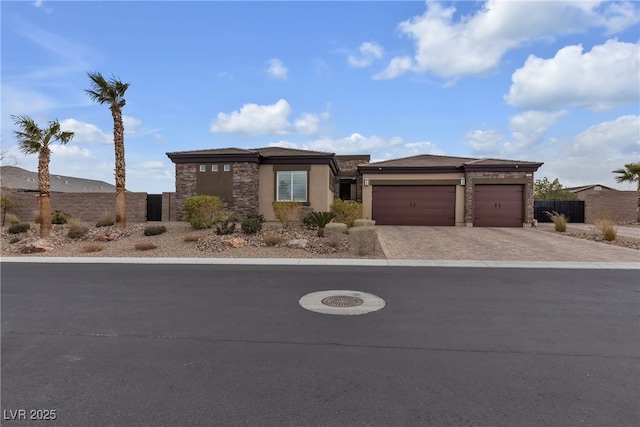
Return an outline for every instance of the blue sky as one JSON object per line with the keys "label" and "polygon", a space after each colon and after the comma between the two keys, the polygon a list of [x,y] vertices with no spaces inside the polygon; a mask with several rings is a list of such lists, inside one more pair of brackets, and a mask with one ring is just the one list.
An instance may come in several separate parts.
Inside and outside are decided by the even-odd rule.
{"label": "blue sky", "polygon": [[130,83],[123,108],[128,190],[155,193],[175,190],[174,167],[165,152],[228,147],[253,148],[273,145],[348,154],[370,154],[373,161],[423,154],[500,158],[545,162],[535,178],[559,179],[566,187],[597,183],[626,190],[635,187],[616,184],[612,170],[640,160],[640,4],[636,2],[562,1],[514,1],[430,2],[207,2],[111,2],[1,1],[1,141],[6,163],[37,171],[37,156],[23,156],[15,146],[11,115],[27,114],[42,126],[55,118],[76,135],[70,144],[53,148],[50,172],[113,182],[112,118],[107,107],[93,104],[84,92],[89,86],[88,71],[97,71]]}

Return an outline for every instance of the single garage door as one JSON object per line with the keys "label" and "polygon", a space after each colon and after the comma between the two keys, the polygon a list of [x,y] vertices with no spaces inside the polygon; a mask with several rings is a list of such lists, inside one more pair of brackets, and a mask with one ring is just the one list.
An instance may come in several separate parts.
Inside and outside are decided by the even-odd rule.
{"label": "single garage door", "polygon": [[474,185],[474,226],[481,227],[523,227],[523,222],[524,190],[523,185],[516,184],[512,185],[485,185]]}
{"label": "single garage door", "polygon": [[432,226],[455,226],[455,186],[387,186],[373,185],[372,190],[373,199],[372,204],[372,217],[378,225],[409,225]]}

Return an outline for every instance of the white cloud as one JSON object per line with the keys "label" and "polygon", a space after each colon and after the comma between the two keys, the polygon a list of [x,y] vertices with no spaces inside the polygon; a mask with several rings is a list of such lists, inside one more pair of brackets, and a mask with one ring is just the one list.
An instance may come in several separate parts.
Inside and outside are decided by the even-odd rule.
{"label": "white cloud", "polygon": [[595,27],[603,28],[610,33],[623,30],[639,21],[638,9],[628,2],[602,7],[600,1],[529,1],[525,2],[493,0],[487,0],[479,11],[454,19],[456,7],[445,7],[437,2],[427,2],[425,13],[400,23],[398,27],[400,33],[416,43],[413,58],[403,55],[393,58],[386,69],[375,75],[373,79],[392,79],[406,72],[424,73],[429,72],[444,78],[455,78],[464,75],[476,75],[488,73],[497,66],[506,52],[532,40],[552,37],[556,35],[582,32]]}
{"label": "white cloud", "polygon": [[166,166],[160,161],[146,161],[148,162],[143,162],[141,166],[142,166],[143,169],[156,169],[163,168]]}
{"label": "white cloud", "polygon": [[53,154],[52,161],[62,161],[64,162],[68,160],[82,162],[89,160],[94,160],[95,156],[91,152],[90,150],[73,145],[67,145],[55,144],[51,146],[51,151]]}
{"label": "white cloud", "polygon": [[555,124],[558,118],[566,113],[562,111],[548,112],[536,111],[526,111],[509,119],[509,128],[512,132],[513,144],[505,144],[506,149],[515,150],[530,149],[532,146],[540,144],[545,136],[549,127]]}
{"label": "white cloud", "polygon": [[384,53],[384,48],[375,42],[363,42],[359,48],[360,56],[349,55],[347,59],[350,66],[357,68],[361,68],[368,67],[374,61],[383,57]]}
{"label": "white cloud", "polygon": [[630,155],[637,154],[640,150],[640,116],[626,115],[611,121],[605,121],[590,127],[574,137],[571,147],[572,152],[576,154],[587,155],[593,155],[597,158],[611,154]]}
{"label": "white cloud", "polygon": [[122,119],[123,121],[124,130],[126,134],[136,134],[142,127],[142,121],[131,116],[123,115]]}
{"label": "white cloud", "polygon": [[570,106],[582,107],[594,110],[603,110],[630,103],[640,101],[640,86],[637,79],[640,74],[640,44],[626,43],[611,39],[602,45],[594,46],[591,51],[583,54],[583,46],[568,46],[560,49],[552,59],[542,59],[532,55],[527,59],[523,67],[515,71],[512,77],[512,84],[505,100],[514,107],[524,109],[554,109]]}
{"label": "white cloud", "polygon": [[473,153],[480,156],[485,156],[494,155],[500,152],[504,146],[505,142],[504,138],[501,133],[495,130],[474,130],[465,134],[465,138],[469,144]]}
{"label": "white cloud", "polygon": [[375,135],[369,136],[365,136],[359,133],[353,133],[346,137],[334,139],[326,137],[320,138],[304,143],[295,143],[287,140],[283,140],[269,145],[274,146],[329,152],[333,152],[337,154],[370,154],[373,161],[412,156],[422,154],[437,154],[441,155],[445,153],[431,142],[420,142],[422,141],[409,142],[400,137],[396,137],[386,138]]}
{"label": "white cloud", "polygon": [[302,113],[292,124],[287,120],[293,111],[287,100],[281,99],[274,104],[268,105],[246,104],[238,111],[234,111],[230,114],[224,113],[219,113],[210,128],[212,133],[236,133],[252,135],[281,135],[293,133],[308,134],[313,134],[317,132],[319,123],[323,120],[328,119],[328,113],[315,114],[309,113]]}
{"label": "white cloud", "polygon": [[113,144],[113,135],[110,133],[106,133],[93,124],[82,122],[72,118],[71,118],[60,121],[61,130],[74,132],[74,137],[72,141],[75,144],[87,144],[91,145],[108,144]]}
{"label": "white cloud", "polygon": [[53,9],[44,5],[44,1],[42,0],[36,0],[33,4],[35,7],[41,9],[47,13],[52,13]]}
{"label": "white cloud", "polygon": [[272,79],[287,80],[288,76],[288,70],[280,59],[270,59],[268,68],[266,70],[267,73]]}
{"label": "white cloud", "polygon": [[20,115],[25,114],[30,116],[34,114],[52,109],[57,104],[54,100],[47,96],[35,91],[27,89],[20,89],[7,85],[3,84],[1,93],[2,101],[1,99],[3,114],[7,113],[10,115]]}

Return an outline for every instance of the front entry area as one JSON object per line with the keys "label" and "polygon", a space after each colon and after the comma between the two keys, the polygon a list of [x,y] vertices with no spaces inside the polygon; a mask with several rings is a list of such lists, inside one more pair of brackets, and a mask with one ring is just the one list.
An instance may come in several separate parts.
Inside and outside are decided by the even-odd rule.
{"label": "front entry area", "polygon": [[372,219],[376,221],[376,225],[407,225],[430,226],[455,226],[455,207],[456,187],[452,185],[373,185],[372,190]]}
{"label": "front entry area", "polygon": [[519,184],[476,184],[474,187],[474,227],[523,227],[524,197],[524,186]]}

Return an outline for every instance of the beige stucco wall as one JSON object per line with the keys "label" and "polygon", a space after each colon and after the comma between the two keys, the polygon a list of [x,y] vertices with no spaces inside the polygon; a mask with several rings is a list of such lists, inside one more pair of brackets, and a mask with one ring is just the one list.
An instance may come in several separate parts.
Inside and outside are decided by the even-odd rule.
{"label": "beige stucco wall", "polygon": [[[370,181],[415,181],[419,186],[419,182],[446,180],[456,180],[458,183],[464,177],[464,173],[459,173],[423,174],[388,174],[363,174],[363,183],[367,179]],[[464,226],[464,187],[459,184],[456,187],[455,218],[456,226]],[[372,185],[363,186],[363,206],[365,219],[371,219],[372,213]]]}
{"label": "beige stucco wall", "polygon": [[[328,165],[309,165],[310,167],[308,180],[309,184],[308,197],[311,209],[315,211],[328,211],[334,199],[334,194],[331,190],[332,174]],[[275,199],[275,176],[274,165],[268,164],[259,166],[259,180],[260,184],[259,193],[259,213],[263,215],[267,221],[277,221],[274,214],[272,205]],[[306,166],[304,165],[291,165],[294,166]],[[278,165],[280,168],[284,165]]]}

